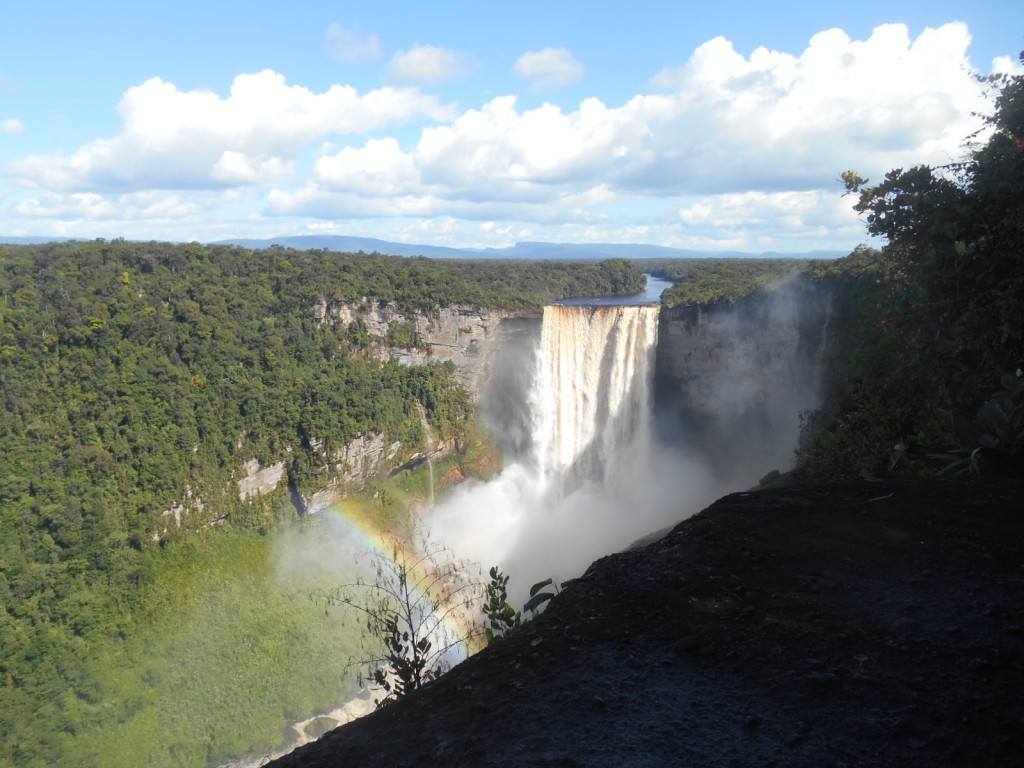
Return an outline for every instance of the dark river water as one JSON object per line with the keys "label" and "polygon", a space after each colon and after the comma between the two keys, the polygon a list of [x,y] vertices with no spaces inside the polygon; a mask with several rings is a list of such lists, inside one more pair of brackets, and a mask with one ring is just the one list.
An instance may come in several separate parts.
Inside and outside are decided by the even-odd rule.
{"label": "dark river water", "polygon": [[661,294],[673,284],[669,281],[655,278],[648,274],[645,291],[636,294],[621,296],[586,297],[563,300],[555,303],[562,306],[629,306],[661,304]]}

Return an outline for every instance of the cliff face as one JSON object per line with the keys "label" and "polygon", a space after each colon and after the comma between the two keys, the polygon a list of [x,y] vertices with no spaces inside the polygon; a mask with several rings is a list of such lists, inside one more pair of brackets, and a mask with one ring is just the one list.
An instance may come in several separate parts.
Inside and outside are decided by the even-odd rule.
{"label": "cliff face", "polygon": [[[377,304],[362,308],[349,304],[321,302],[315,309],[317,318],[322,322],[345,325],[362,322],[368,334],[376,339],[378,353],[407,365],[420,365],[435,362],[452,362],[455,367],[455,376],[466,388],[475,400],[479,400],[496,356],[506,338],[505,322],[510,319],[540,314],[533,312],[524,312],[465,306],[444,307],[430,314],[405,314],[393,304]],[[419,340],[416,346],[386,345],[390,331],[398,324],[406,324]]]}
{"label": "cliff face", "polygon": [[770,469],[787,469],[792,463],[792,451],[797,441],[801,413],[820,405],[823,370],[828,352],[828,327],[831,303],[827,292],[799,277],[771,291],[762,292],[729,306],[663,308],[660,321],[655,385],[657,422],[665,437],[708,456],[723,480],[750,481],[737,475],[741,468],[755,480]]}
{"label": "cliff face", "polygon": [[[530,313],[463,306],[444,307],[431,314],[406,314],[392,304],[374,304],[368,307],[322,302],[313,311],[320,322],[344,325],[361,324],[373,341],[376,353],[405,365],[451,362],[456,378],[477,402],[481,401],[502,349],[512,337],[520,336],[522,318]],[[330,478],[322,489],[303,501],[308,512],[314,512],[345,496],[351,490],[361,488],[370,477],[388,473],[405,463],[414,465],[428,458],[425,451],[410,455],[399,442],[388,443],[380,432],[361,435],[331,456],[324,455],[324,466]],[[239,484],[239,493],[244,499],[273,492],[284,479],[284,463],[263,467],[248,461]],[[416,346],[400,346],[389,341],[396,327],[403,327],[416,341]],[[434,442],[430,456],[438,460],[455,449],[454,441],[443,440]]]}
{"label": "cliff face", "polygon": [[[659,324],[655,381],[655,421],[662,438],[710,457],[713,469],[723,482],[750,485],[771,469],[787,469],[792,463],[802,412],[819,405],[822,373],[826,357],[830,302],[827,295],[813,284],[798,278],[772,291],[763,292],[729,306],[662,308]],[[464,306],[447,307],[429,314],[406,314],[392,304],[353,305],[322,302],[313,309],[319,322],[363,327],[376,354],[409,365],[450,361],[456,377],[481,407],[490,428],[512,454],[524,451],[527,440],[526,393],[532,382],[534,351],[540,337],[540,314]],[[367,433],[322,460],[328,479],[324,488],[302,501],[311,512],[363,486],[368,479],[426,459],[426,453],[411,454],[379,433]],[[244,500],[275,492],[287,479],[283,461],[263,467],[253,460],[245,464],[236,492]],[[437,442],[432,455],[438,459],[455,448],[452,442]],[[395,328],[402,328],[414,346],[397,346]]]}
{"label": "cliff face", "polygon": [[[344,324],[361,323],[371,339],[375,353],[405,365],[451,362],[454,367],[454,375],[477,403],[486,398],[485,411],[500,407],[508,392],[499,388],[490,393],[489,380],[509,379],[511,370],[499,352],[507,346],[518,348],[517,357],[522,355],[524,328],[539,329],[539,312],[520,312],[463,306],[447,307],[430,314],[405,314],[392,304],[374,304],[368,307],[322,302],[314,307],[315,316],[322,323]],[[350,491],[361,489],[369,478],[386,474],[406,465],[414,466],[428,458],[425,450],[411,454],[400,442],[389,442],[381,432],[363,433],[330,455],[323,451],[316,437],[312,438],[312,447],[321,454],[325,481],[323,487],[307,498],[292,490],[293,501],[300,502],[306,512],[315,512],[346,496]],[[264,465],[254,458],[241,465],[234,493],[242,502],[255,502],[262,496],[278,492],[288,483],[287,460]],[[158,539],[172,527],[182,527],[193,513],[203,511],[204,502],[190,487],[181,503],[163,512],[164,528],[154,536]],[[431,458],[440,459],[455,450],[454,440],[433,440]],[[416,346],[407,347],[395,345],[392,330],[399,325],[416,340]]]}

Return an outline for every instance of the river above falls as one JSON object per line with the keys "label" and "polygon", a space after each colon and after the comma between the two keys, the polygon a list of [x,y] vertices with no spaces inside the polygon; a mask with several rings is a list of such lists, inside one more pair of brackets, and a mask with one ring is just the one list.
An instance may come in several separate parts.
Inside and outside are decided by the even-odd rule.
{"label": "river above falls", "polygon": [[623,306],[656,305],[661,303],[661,294],[672,285],[671,281],[656,278],[649,274],[645,274],[647,281],[644,291],[635,294],[625,295],[590,297],[567,299],[556,302],[559,306]]}

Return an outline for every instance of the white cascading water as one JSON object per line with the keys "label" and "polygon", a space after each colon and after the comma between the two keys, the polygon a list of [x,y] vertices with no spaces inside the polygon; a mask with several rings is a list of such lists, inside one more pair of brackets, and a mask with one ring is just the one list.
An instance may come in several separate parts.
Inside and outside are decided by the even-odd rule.
{"label": "white cascading water", "polygon": [[484,571],[495,564],[512,577],[513,590],[550,576],[563,580],[579,574],[595,558],[621,548],[663,524],[662,505],[650,498],[662,478],[680,479],[667,470],[651,481],[652,468],[663,460],[649,449],[653,378],[660,306],[546,306],[529,397],[529,450],[514,459],[495,480],[484,483],[469,481],[428,514],[425,522],[432,536],[450,546],[458,556],[480,563]]}
{"label": "white cascading water", "polygon": [[645,438],[650,415],[653,368],[660,306],[549,306],[545,307],[535,381],[531,395],[533,461],[546,482],[556,484],[563,493],[585,482],[602,482],[618,454],[638,438]]}

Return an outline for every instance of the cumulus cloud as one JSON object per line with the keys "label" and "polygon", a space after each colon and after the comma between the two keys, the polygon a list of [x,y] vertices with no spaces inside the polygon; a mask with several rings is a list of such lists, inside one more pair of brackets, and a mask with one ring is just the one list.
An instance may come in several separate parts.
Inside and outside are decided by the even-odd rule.
{"label": "cumulus cloud", "polygon": [[769,192],[750,191],[707,196],[688,201],[677,210],[680,236],[685,237],[688,232],[700,231],[705,237],[712,236],[720,240],[728,240],[742,233],[747,247],[757,246],[757,240],[771,242],[788,232],[800,231],[811,237],[826,237],[831,233],[846,231],[852,236],[859,234],[863,228],[853,209],[850,201],[827,191],[814,191]]}
{"label": "cumulus cloud", "polygon": [[184,200],[177,195],[165,195],[153,192],[138,193],[110,196],[93,193],[75,193],[64,195],[47,193],[38,198],[32,198],[18,203],[15,208],[20,215],[36,219],[79,220],[127,220],[179,219],[199,213],[202,209],[193,201]]}
{"label": "cumulus cloud", "polygon": [[379,140],[369,140],[363,148],[347,147],[335,154],[318,159],[314,168],[313,179],[319,186],[337,191],[357,192],[373,196],[391,196],[419,188],[419,175],[413,159],[402,151],[397,141],[391,137]]}
{"label": "cumulus cloud", "polygon": [[277,157],[253,157],[237,151],[228,150],[223,153],[211,170],[211,178],[220,181],[243,184],[260,184],[280,182],[292,175],[295,166]]}
{"label": "cumulus cloud", "polygon": [[844,232],[854,241],[862,230],[835,181],[838,172],[851,167],[872,178],[892,167],[914,163],[942,164],[960,156],[962,140],[980,125],[972,113],[985,110],[984,92],[967,65],[968,32],[963,24],[949,24],[911,40],[904,25],[879,26],[866,41],[854,41],[838,29],[817,34],[799,57],[762,48],[744,57],[723,37],[702,44],[682,67],[658,74],[654,90],[614,107],[591,97],[569,111],[552,104],[521,110],[514,96],[499,96],[444,123],[423,128],[418,141],[405,150],[395,140],[372,140],[362,147],[330,152],[318,161],[306,189],[275,193],[274,210],[317,216],[453,215],[476,221],[523,221],[580,227],[599,221],[608,231],[615,217],[601,218],[622,201],[664,200],[676,213],[633,224],[658,226],[663,240],[690,241],[695,227],[735,247],[769,245],[792,231],[825,241],[829,233]]}
{"label": "cumulus cloud", "polygon": [[[824,241],[833,232],[856,241],[862,231],[834,179],[849,167],[872,179],[889,169],[917,163],[942,164],[961,157],[961,142],[981,124],[972,114],[990,112],[983,85],[975,79],[966,53],[971,38],[964,24],[952,23],[911,38],[905,25],[881,25],[866,40],[854,40],[837,28],[816,34],[798,55],[760,48],[745,57],[721,36],[702,44],[682,65],[656,74],[647,90],[616,106],[590,97],[569,108],[550,103],[522,109],[514,95],[502,95],[457,113],[415,87],[385,87],[362,94],[339,84],[317,94],[271,71],[237,77],[227,97],[205,91],[185,91],[156,78],[128,90],[119,106],[124,128],[114,137],[92,141],[69,154],[28,157],[9,164],[5,171],[30,186],[61,193],[105,194],[118,205],[123,194],[146,190],[192,190],[191,196],[244,189],[271,216],[301,216],[310,219],[463,220],[474,233],[552,229],[583,239],[643,236],[664,244],[707,248],[709,238],[719,245],[767,247],[792,232]],[[467,59],[450,51],[419,45],[391,60],[392,76],[411,82],[436,82],[468,70]],[[573,74],[572,57],[566,51],[541,51],[521,57],[516,70],[533,80]],[[36,212],[99,209],[97,200],[64,196],[22,201]],[[417,133],[396,135],[391,129],[399,121],[422,124]]]}
{"label": "cumulus cloud", "polygon": [[426,85],[436,84],[449,80],[462,78],[470,72],[473,66],[472,60],[468,55],[450,50],[429,45],[418,45],[407,51],[400,51],[393,56],[389,64],[388,71],[389,78],[393,81]]}
{"label": "cumulus cloud", "polygon": [[357,25],[351,28],[343,26],[339,23],[332,23],[328,28],[325,34],[327,51],[333,58],[345,62],[352,62],[364,60],[375,60],[380,58],[382,50],[381,42],[377,36],[371,35],[365,37],[361,36]]}
{"label": "cumulus cloud", "polygon": [[[832,189],[837,172],[851,166],[873,173],[908,162],[945,163],[959,155],[961,142],[978,125],[971,113],[984,108],[982,89],[965,65],[969,35],[961,23],[926,31],[913,43],[902,25],[879,26],[868,41],[854,41],[837,29],[816,35],[800,57],[759,49],[746,59],[721,37],[700,46],[684,67],[657,77],[663,92],[638,95],[617,108],[590,97],[569,113],[552,104],[520,111],[513,96],[498,97],[446,124],[425,127],[416,145],[404,153],[395,142],[346,151],[317,165],[317,183],[326,188],[360,189],[363,194],[422,193],[449,200],[539,202],[564,200],[600,185],[616,193],[644,197],[703,196],[754,191],[765,194]],[[340,171],[358,167],[358,178]],[[377,175],[366,165],[372,156]]]}
{"label": "cumulus cloud", "polygon": [[18,118],[11,117],[3,120],[0,124],[0,131],[11,134],[21,133],[24,132],[24,127],[22,123]]}
{"label": "cumulus cloud", "polygon": [[585,70],[566,48],[546,48],[540,51],[524,53],[515,63],[514,70],[517,75],[531,81],[534,89],[540,91],[550,90],[575,83],[582,79]]}
{"label": "cumulus cloud", "polygon": [[799,57],[759,48],[746,60],[722,37],[701,45],[683,68],[662,72],[653,83],[671,94],[681,107],[680,114],[653,143],[661,163],[634,170],[629,183],[654,188],[677,186],[680,178],[690,178],[694,189],[714,192],[738,188],[740,184],[763,189],[806,189],[821,185],[838,168],[855,166],[879,169],[909,162],[945,163],[960,154],[960,141],[978,125],[970,113],[984,107],[982,90],[967,65],[966,51],[970,38],[965,26],[957,23],[925,31],[912,43],[903,24],[878,27],[867,41],[853,41],[839,29],[816,34]]}
{"label": "cumulus cloud", "polygon": [[436,98],[413,89],[385,87],[361,94],[349,86],[334,85],[321,94],[286,82],[283,75],[268,70],[236,77],[226,99],[210,91],[179,91],[174,84],[155,78],[127,90],[118,108],[125,124],[117,137],[89,142],[71,155],[32,156],[10,164],[9,171],[34,185],[58,191],[80,191],[163,188],[184,189],[279,180],[291,171],[292,158],[308,143],[326,135],[364,132],[415,118],[446,119],[451,114]]}
{"label": "cumulus cloud", "polygon": [[992,73],[1014,76],[1024,75],[1024,66],[1019,59],[1015,59],[1009,56],[1001,56],[995,58],[992,63]]}

